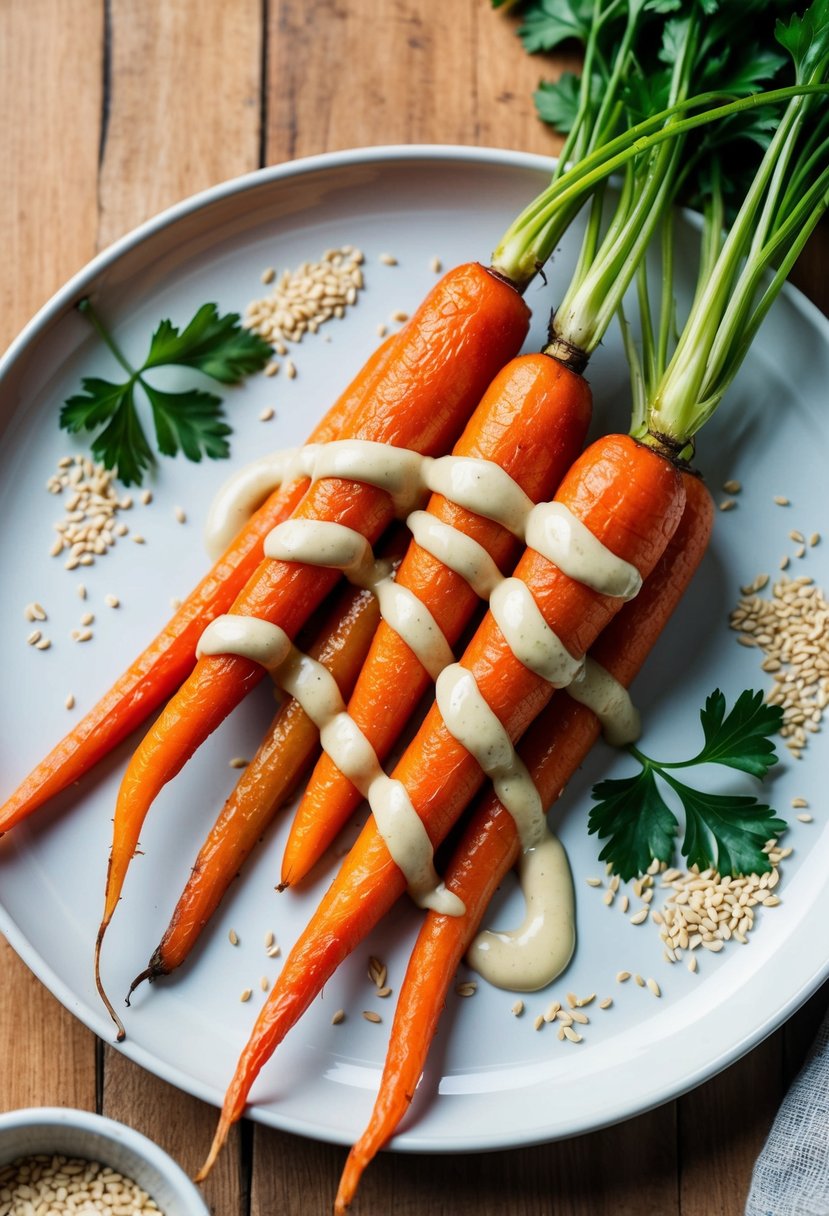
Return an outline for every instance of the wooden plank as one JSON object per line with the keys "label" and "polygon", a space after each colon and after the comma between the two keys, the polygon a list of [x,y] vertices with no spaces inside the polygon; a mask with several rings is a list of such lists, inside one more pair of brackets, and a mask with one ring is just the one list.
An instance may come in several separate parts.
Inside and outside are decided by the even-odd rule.
{"label": "wooden plank", "polygon": [[[153,1077],[107,1044],[104,1049],[104,1077],[102,1113],[127,1124],[148,1136],[165,1149],[190,1176],[194,1175],[205,1157],[211,1142],[217,1119],[216,1109]],[[226,1147],[203,1188],[204,1198],[211,1210],[223,1216],[247,1216],[247,1172],[241,1145],[241,1129],[237,1127],[231,1134]]]}
{"label": "wooden plank", "polygon": [[[6,270],[0,281],[0,349],[4,348],[42,303],[95,253],[96,181],[102,92],[103,0],[75,0],[71,22],[62,20],[63,0],[30,0],[25,4],[0,4],[0,161],[6,168],[0,199],[0,237]],[[52,1104],[95,1108],[95,1037],[60,1006],[6,944],[0,940],[0,1108]]]}
{"label": "wooden plank", "polygon": [[[381,1153],[367,1170],[354,1207],[355,1213],[395,1212],[396,1216],[478,1216],[482,1212],[497,1212],[501,1216],[547,1216],[552,1211],[570,1216],[639,1216],[642,1211],[668,1216],[678,1212],[673,1107],[668,1107],[615,1127],[570,1141],[505,1152],[468,1155],[454,1154],[435,1156]],[[250,1216],[266,1216],[277,1211],[287,1216],[322,1216],[330,1211],[347,1150],[256,1127]]]}
{"label": "wooden plank", "polygon": [[258,167],[260,136],[260,94],[262,46],[261,0],[236,0],[232,3],[206,4],[201,0],[145,0],[137,5],[131,0],[111,0],[111,84],[100,181],[100,244],[105,246],[140,222],[190,194]]}
{"label": "wooden plank", "polygon": [[71,21],[67,20],[63,0],[29,0],[25,3],[0,3],[0,112],[3,116],[0,144],[5,171],[0,199],[0,235],[7,272],[0,279],[0,349],[4,349],[20,328],[46,299],[95,252],[96,184],[102,94],[103,0],[73,0]]}

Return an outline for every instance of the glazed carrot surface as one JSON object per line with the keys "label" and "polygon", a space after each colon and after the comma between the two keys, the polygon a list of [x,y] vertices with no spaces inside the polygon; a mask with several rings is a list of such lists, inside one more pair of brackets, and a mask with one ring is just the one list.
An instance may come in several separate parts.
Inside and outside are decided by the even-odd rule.
{"label": "glazed carrot surface", "polygon": [[[403,893],[407,884],[371,818],[304,932],[300,936],[258,1018],[229,1085],[216,1135],[201,1176],[208,1172],[233,1123],[243,1115],[250,1089],[263,1065],[339,965]],[[670,462],[626,436],[613,435],[595,442],[571,468],[556,496],[612,552],[634,565],[644,579],[652,572],[678,524],[685,505],[685,489],[681,476]],[[433,706],[393,774],[405,787],[433,845],[441,842],[483,782],[483,769],[447,730],[437,706]],[[515,743],[552,698],[552,686],[520,664],[507,647],[495,622],[488,613],[464,654],[462,664],[474,675],[479,689]],[[547,623],[574,656],[585,654],[622,606],[622,600],[602,595],[573,580],[540,554],[527,549],[514,573],[529,586]]]}
{"label": "glazed carrot surface", "polygon": [[[364,1169],[394,1133],[412,1101],[457,967],[479,928],[493,894],[519,856],[519,840],[513,819],[490,790],[481,799],[443,873],[446,886],[462,900],[466,911],[458,917],[427,911],[399,993],[380,1090],[367,1128],[348,1154],[336,1200],[335,1213],[343,1213],[352,1201]],[[632,682],[687,588],[705,553],[713,524],[713,500],[701,481],[689,474],[685,476],[686,504],[679,524],[666,549],[637,597],[622,609],[591,648],[591,657],[626,687]],[[556,697],[528,731],[519,750],[546,807],[556,801],[600,735],[600,723],[591,711],[565,694]]]}
{"label": "glazed carrot surface", "polygon": [[[587,381],[545,354],[519,356],[496,376],[453,451],[455,455],[491,460],[508,473],[534,502],[549,499],[581,449],[590,418],[591,398]],[[431,679],[409,646],[389,625],[382,621],[349,704],[349,712],[372,744],[381,761],[389,754]],[[322,755],[303,796],[285,848],[282,866],[282,884],[299,882],[323,853],[363,797],[326,754]],[[451,647],[455,645],[479,604],[478,596],[463,578],[413,541],[396,578],[398,583],[411,589],[428,607]],[[519,542],[504,527],[478,516],[439,495],[433,495],[427,510],[437,519],[458,529],[484,547],[503,574],[512,570],[519,552]]]}

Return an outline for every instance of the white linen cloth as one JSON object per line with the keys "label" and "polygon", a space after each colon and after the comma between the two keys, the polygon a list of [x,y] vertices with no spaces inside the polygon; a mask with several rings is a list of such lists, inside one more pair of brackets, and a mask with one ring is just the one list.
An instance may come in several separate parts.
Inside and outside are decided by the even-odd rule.
{"label": "white linen cloth", "polygon": [[785,1098],[754,1168],[744,1216],[829,1216],[829,1015],[827,1015],[806,1063]]}

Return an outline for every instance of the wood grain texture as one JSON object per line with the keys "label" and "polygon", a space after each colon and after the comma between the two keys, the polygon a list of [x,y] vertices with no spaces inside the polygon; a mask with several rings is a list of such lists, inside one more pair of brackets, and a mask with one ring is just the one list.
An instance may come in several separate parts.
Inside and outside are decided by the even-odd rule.
{"label": "wood grain texture", "polygon": [[256,168],[259,160],[262,39],[262,0],[243,0],[206,4],[201,0],[141,0],[110,0],[110,50],[108,115],[105,125],[101,171],[99,244],[103,247],[145,219],[196,191]]}
{"label": "wood grain texture", "polygon": [[65,21],[66,7],[61,0],[16,0],[0,4],[0,110],[2,125],[3,188],[0,192],[0,235],[6,272],[0,278],[0,351],[55,290],[94,254],[97,216],[97,173],[102,107],[104,0],[73,0],[71,21]]}
{"label": "wood grain texture", "polygon": [[[70,0],[44,0],[4,0],[0,5],[1,164],[9,167],[0,196],[0,233],[9,271],[0,286],[0,343],[4,344],[43,300],[102,245],[188,193],[267,162],[345,147],[392,142],[455,142],[553,152],[560,142],[536,120],[530,96],[539,79],[574,66],[564,55],[529,59],[515,36],[516,17],[491,10],[489,0],[441,0],[140,0]],[[381,1156],[367,1175],[355,1212],[409,1216],[548,1216],[640,1216],[738,1216],[752,1164],[784,1087],[799,1066],[829,998],[825,989],[783,1030],[739,1063],[689,1096],[623,1125],[555,1145],[470,1157]],[[164,1145],[190,1170],[200,1161],[212,1132],[216,1112],[131,1064],[107,1045],[97,1054],[94,1038],[57,1003],[3,943],[0,991],[0,1108],[55,1103],[94,1108],[98,1082],[105,1112],[139,1128]],[[207,1197],[217,1216],[313,1216],[328,1213],[346,1150],[245,1124],[236,1131],[210,1182]],[[795,279],[825,311],[829,309],[828,236],[825,226],[813,241]]]}

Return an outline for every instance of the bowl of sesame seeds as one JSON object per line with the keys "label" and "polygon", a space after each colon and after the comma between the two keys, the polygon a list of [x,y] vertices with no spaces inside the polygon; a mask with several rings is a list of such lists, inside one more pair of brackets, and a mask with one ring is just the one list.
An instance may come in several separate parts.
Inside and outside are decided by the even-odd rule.
{"label": "bowl of sesame seeds", "polygon": [[31,1108],[0,1114],[0,1216],[63,1216],[68,1213],[97,1216],[210,1216],[199,1191],[186,1174],[159,1146],[128,1126],[86,1111],[67,1108]]}

